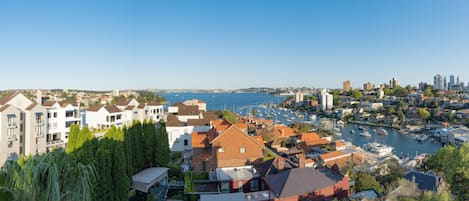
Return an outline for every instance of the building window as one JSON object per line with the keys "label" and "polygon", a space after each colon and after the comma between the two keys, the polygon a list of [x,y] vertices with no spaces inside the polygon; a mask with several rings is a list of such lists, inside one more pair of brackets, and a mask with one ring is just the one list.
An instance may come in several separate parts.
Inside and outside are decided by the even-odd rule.
{"label": "building window", "polygon": [[121,115],[116,115],[116,119],[119,120],[121,119]]}
{"label": "building window", "polygon": [[8,126],[11,127],[15,127],[16,125],[15,119],[16,115],[12,114],[8,114],[10,115],[7,115]]}
{"label": "building window", "polygon": [[251,179],[253,180],[250,180],[250,191],[252,192],[259,191],[259,180],[255,179]]}
{"label": "building window", "polygon": [[53,115],[54,118],[57,118],[57,112],[54,112]]}
{"label": "building window", "polygon": [[8,140],[15,140],[16,138],[16,136],[14,132],[14,128],[8,128],[7,131],[7,136]]}
{"label": "building window", "polygon": [[23,124],[20,124],[20,132],[23,132]]}
{"label": "building window", "polygon": [[184,139],[184,146],[188,146],[188,140],[186,139]]}
{"label": "building window", "polygon": [[57,129],[57,123],[53,123],[53,129]]}
{"label": "building window", "polygon": [[47,118],[50,119],[51,117],[51,113],[47,113]]}
{"label": "building window", "polygon": [[230,184],[228,183],[221,183],[221,189],[220,189],[222,193],[229,193],[230,191]]}
{"label": "building window", "polygon": [[238,181],[238,188],[239,192],[243,192],[243,181]]}
{"label": "building window", "polygon": [[67,118],[72,117],[74,117],[74,111],[66,111],[65,115]]}
{"label": "building window", "polygon": [[42,123],[42,119],[41,116],[42,118],[42,113],[36,113],[36,114],[35,118],[36,124],[41,124]]}
{"label": "building window", "polygon": [[244,147],[240,147],[240,153],[245,153],[246,152],[246,148]]}
{"label": "building window", "polygon": [[22,112],[20,115],[20,120],[23,121],[24,119],[24,114]]}
{"label": "building window", "polygon": [[218,148],[218,152],[223,153],[224,152],[224,148]]}
{"label": "building window", "polygon": [[37,127],[36,125],[36,135],[38,136],[42,136],[42,126],[38,125]]}

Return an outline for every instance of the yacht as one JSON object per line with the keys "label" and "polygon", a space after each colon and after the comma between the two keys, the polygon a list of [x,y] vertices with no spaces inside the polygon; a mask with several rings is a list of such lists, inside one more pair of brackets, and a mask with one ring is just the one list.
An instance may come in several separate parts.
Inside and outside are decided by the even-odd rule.
{"label": "yacht", "polygon": [[382,135],[386,135],[389,133],[383,128],[378,128],[376,132],[378,133],[376,134]]}
{"label": "yacht", "polygon": [[371,134],[369,132],[365,131],[361,133],[360,132],[360,136],[369,137],[371,137]]}
{"label": "yacht", "polygon": [[422,135],[416,135],[414,138],[415,140],[420,141],[424,141],[428,139],[428,136],[424,134],[420,134]]}
{"label": "yacht", "polygon": [[372,153],[376,154],[380,157],[383,157],[391,155],[393,151],[393,147],[388,146],[375,142],[371,142],[373,143],[368,143],[363,145],[364,150],[365,150]]}
{"label": "yacht", "polygon": [[365,127],[361,126],[357,127],[361,130],[365,130]]}
{"label": "yacht", "polygon": [[342,136],[342,133],[338,132],[336,132],[335,135],[339,137]]}
{"label": "yacht", "polygon": [[355,130],[352,129],[351,131],[350,129],[350,133],[353,134],[355,133]]}

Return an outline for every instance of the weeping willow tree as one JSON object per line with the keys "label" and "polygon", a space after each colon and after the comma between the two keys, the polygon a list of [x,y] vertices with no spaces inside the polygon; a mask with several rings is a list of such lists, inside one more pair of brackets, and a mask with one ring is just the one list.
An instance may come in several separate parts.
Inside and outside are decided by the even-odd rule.
{"label": "weeping willow tree", "polygon": [[0,200],[18,200],[27,201],[31,200],[46,201],[71,201],[76,200],[91,201],[92,184],[95,180],[95,172],[93,166],[74,162],[71,157],[66,154],[61,148],[48,154],[35,156],[28,159],[21,165],[14,161],[10,161],[6,163],[0,172]]}

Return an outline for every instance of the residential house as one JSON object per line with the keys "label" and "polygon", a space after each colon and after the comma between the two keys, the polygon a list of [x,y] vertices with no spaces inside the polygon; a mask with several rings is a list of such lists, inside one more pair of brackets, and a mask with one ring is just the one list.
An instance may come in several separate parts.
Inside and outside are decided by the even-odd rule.
{"label": "residential house", "polygon": [[197,139],[197,141],[193,141],[193,147],[194,159],[191,161],[195,171],[206,171],[215,170],[216,168],[235,167],[250,165],[262,160],[263,156],[262,151],[264,147],[254,138],[250,136],[245,132],[244,132],[235,125],[228,125],[230,126],[222,131],[219,126],[220,131],[217,131],[217,128],[212,128],[204,137],[199,133],[193,133],[193,139]]}
{"label": "residential house", "polygon": [[65,148],[65,144],[67,143],[70,130],[70,127],[75,124],[81,125],[80,109],[78,104],[64,101],[47,101],[41,104],[47,111],[47,130],[46,135],[47,144],[46,146],[48,150],[52,149],[56,147],[60,147]]}
{"label": "residential house", "polygon": [[221,194],[222,193],[245,192],[255,192],[260,190],[260,183],[261,181],[258,173],[253,166],[237,166],[239,167],[234,167],[216,168],[215,172]]}
{"label": "residential house", "polygon": [[432,172],[428,172],[426,173],[414,170],[412,170],[405,174],[404,178],[416,184],[417,187],[422,191],[431,191],[435,192],[437,191],[441,181],[441,177],[437,176]]}
{"label": "residential house", "polygon": [[340,150],[330,152],[323,154],[321,154],[319,158],[319,164],[325,166],[331,167],[335,165],[336,165],[340,168],[346,167],[345,166],[349,163],[351,163],[355,165],[360,164],[365,160],[364,155],[362,154],[358,151],[352,148],[348,148]]}
{"label": "residential house", "polygon": [[168,134],[168,139],[171,151],[176,152],[192,152],[192,138],[191,136],[192,132],[207,132],[211,127],[210,122],[213,120],[218,119],[218,116],[213,113],[203,111],[198,107],[203,107],[203,104],[188,105],[178,102],[168,108],[168,114],[166,118],[167,119],[166,130]]}
{"label": "residential house", "polygon": [[94,105],[86,109],[86,123],[90,129],[95,129],[110,128],[111,126],[122,127],[124,124],[124,112],[114,105],[105,106],[101,105]]}
{"label": "residential house", "polygon": [[273,200],[277,201],[310,200],[316,201],[336,198],[340,199],[344,199],[348,197],[350,187],[348,177],[340,175],[340,174],[327,169],[321,170],[316,170],[312,168],[294,168],[292,169],[288,169],[279,173],[266,176],[264,180],[267,186],[275,196]]}

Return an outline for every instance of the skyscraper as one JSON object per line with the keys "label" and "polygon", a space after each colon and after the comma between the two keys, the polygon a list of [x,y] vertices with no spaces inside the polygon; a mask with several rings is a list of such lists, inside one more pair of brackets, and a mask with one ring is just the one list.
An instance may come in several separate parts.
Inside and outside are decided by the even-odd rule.
{"label": "skyscraper", "polygon": [[372,88],[372,84],[369,82],[365,83],[364,82],[363,89],[365,91],[370,91]]}
{"label": "skyscraper", "polygon": [[[449,85],[451,86],[455,84],[455,82],[454,75],[450,75],[450,80]],[[459,81],[458,80],[458,82],[459,82]]]}
{"label": "skyscraper", "polygon": [[349,80],[345,80],[347,81],[343,82],[343,92],[349,92],[351,88],[350,85],[350,81]]}
{"label": "skyscraper", "polygon": [[391,78],[393,79],[389,81],[389,84],[390,88],[395,88],[399,86],[400,86],[400,84],[399,80],[398,80],[394,78]]}
{"label": "skyscraper", "polygon": [[332,109],[333,105],[333,95],[328,93],[326,89],[322,89],[324,90],[321,90],[320,97],[321,103],[321,107],[323,111],[328,111]]}
{"label": "skyscraper", "polygon": [[438,74],[434,76],[434,89],[439,90],[444,90],[444,86],[445,86],[443,78],[444,77],[439,74]]}

